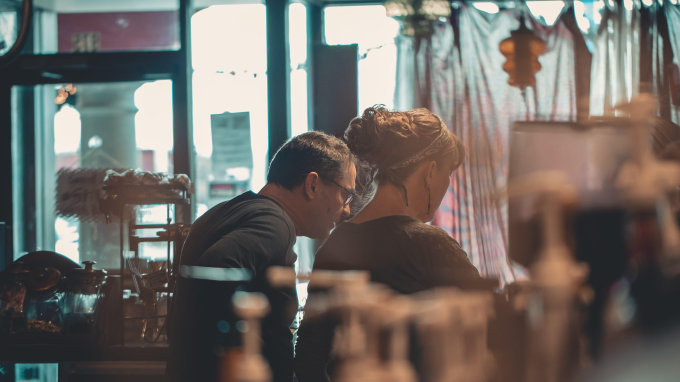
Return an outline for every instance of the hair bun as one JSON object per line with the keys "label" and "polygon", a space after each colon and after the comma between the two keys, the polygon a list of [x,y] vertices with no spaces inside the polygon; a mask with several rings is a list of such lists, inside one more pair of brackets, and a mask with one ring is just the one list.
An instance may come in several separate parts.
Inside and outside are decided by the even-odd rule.
{"label": "hair bun", "polygon": [[375,169],[387,163],[382,163],[385,159],[394,156],[392,152],[396,146],[390,143],[396,143],[394,139],[402,139],[414,135],[415,131],[412,126],[412,118],[406,113],[389,111],[384,105],[376,105],[364,110],[362,116],[354,118],[350,123],[345,133],[345,138],[350,151],[359,159]]}

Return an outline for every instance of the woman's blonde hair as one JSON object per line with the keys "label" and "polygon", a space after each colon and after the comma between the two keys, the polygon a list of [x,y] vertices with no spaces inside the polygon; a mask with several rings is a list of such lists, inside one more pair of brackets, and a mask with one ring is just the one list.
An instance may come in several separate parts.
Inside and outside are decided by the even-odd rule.
{"label": "woman's blonde hair", "polygon": [[465,150],[462,141],[448,130],[446,126],[437,115],[424,108],[415,109],[403,112],[390,110],[382,105],[376,105],[365,110],[361,116],[353,119],[345,133],[345,139],[350,150],[360,162],[366,175],[360,186],[364,186],[364,194],[375,178],[379,181],[390,181],[403,188],[408,206],[408,198],[403,181],[412,174],[423,160],[435,160],[440,167],[451,161],[453,169],[460,166],[465,158]]}

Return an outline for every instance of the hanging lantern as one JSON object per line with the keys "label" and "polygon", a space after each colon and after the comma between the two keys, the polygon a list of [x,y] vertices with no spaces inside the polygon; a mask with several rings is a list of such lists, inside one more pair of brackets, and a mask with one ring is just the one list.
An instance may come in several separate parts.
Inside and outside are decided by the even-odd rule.
{"label": "hanging lantern", "polygon": [[434,32],[433,22],[443,17],[449,17],[451,13],[451,5],[449,1],[443,0],[389,0],[384,3],[386,10],[387,16],[392,17],[401,21],[402,25],[401,33],[408,36],[423,37],[431,36]]}
{"label": "hanging lantern", "polygon": [[546,47],[546,43],[525,26],[524,17],[520,17],[520,28],[511,32],[511,36],[500,43],[499,47],[502,54],[506,57],[506,61],[502,69],[509,74],[508,84],[515,87],[523,88],[536,85],[536,81],[535,74],[542,69],[537,57],[545,53]]}

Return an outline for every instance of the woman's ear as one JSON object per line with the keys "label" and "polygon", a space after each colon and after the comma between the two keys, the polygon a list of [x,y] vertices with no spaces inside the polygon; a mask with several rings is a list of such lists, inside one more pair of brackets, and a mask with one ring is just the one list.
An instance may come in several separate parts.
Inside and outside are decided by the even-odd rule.
{"label": "woman's ear", "polygon": [[437,167],[436,161],[431,161],[428,165],[428,169],[426,179],[426,184],[430,185],[435,177],[435,171]]}

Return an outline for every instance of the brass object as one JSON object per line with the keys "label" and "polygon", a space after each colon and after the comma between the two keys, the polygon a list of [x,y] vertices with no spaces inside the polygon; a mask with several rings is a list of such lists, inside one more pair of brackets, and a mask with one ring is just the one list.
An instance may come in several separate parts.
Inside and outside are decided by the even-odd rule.
{"label": "brass object", "polygon": [[541,66],[538,60],[539,56],[545,53],[546,49],[546,43],[527,28],[523,17],[520,17],[520,27],[516,30],[511,32],[511,37],[504,40],[499,44],[499,48],[502,54],[506,57],[507,61],[503,66],[503,70],[509,74],[508,84],[515,87],[523,88],[536,85],[535,73],[541,70]]}

